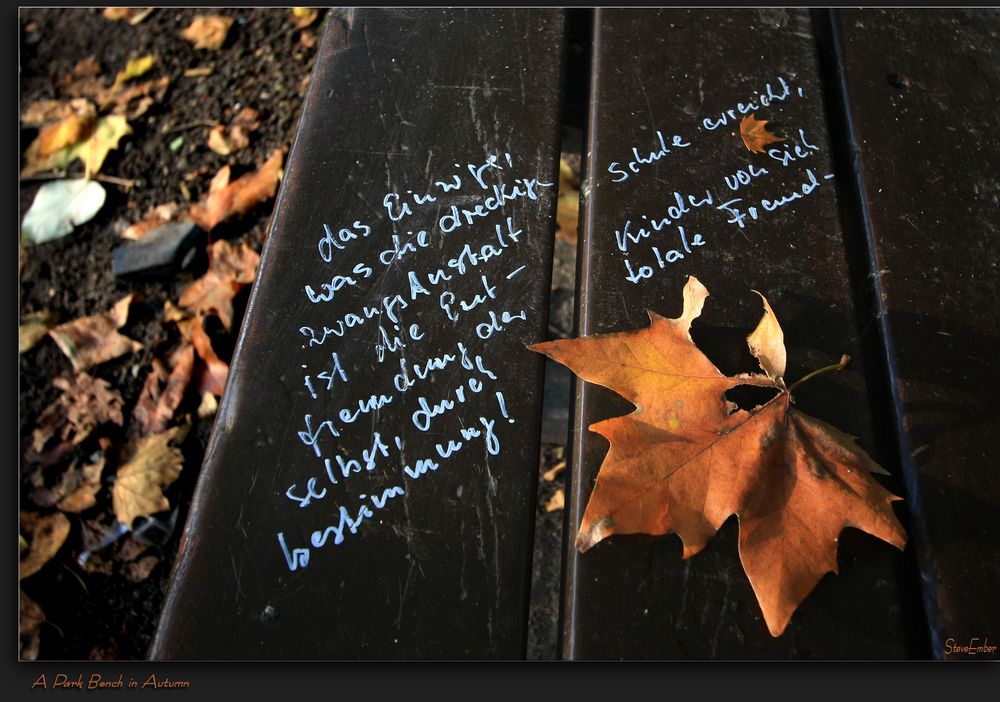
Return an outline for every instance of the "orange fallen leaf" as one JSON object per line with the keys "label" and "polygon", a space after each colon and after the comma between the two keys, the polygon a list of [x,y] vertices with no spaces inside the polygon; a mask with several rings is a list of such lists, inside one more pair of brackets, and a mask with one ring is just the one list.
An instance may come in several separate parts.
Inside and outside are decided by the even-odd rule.
{"label": "orange fallen leaf", "polygon": [[[781,635],[796,608],[826,572],[837,572],[837,539],[846,526],[857,527],[901,549],[907,538],[890,505],[898,499],[873,480],[869,472],[885,472],[846,434],[793,408],[791,390],[783,384],[784,350],[780,328],[766,299],[764,317],[748,339],[767,375],[724,376],[690,339],[690,325],[699,316],[708,292],[693,276],[684,288],[684,308],[681,317],[671,320],[650,312],[651,325],[641,330],[543,343],[530,347],[567,366],[583,379],[610,388],[637,405],[632,414],[595,423],[589,428],[607,438],[611,445],[582,519],[575,545],[582,553],[612,534],[674,532],[682,539],[685,558],[697,553],[731,515],[738,514],[740,558],[773,636]],[[747,413],[726,400],[723,393],[741,383],[775,388],[776,397]]]}
{"label": "orange fallen leaf", "polygon": [[109,312],[85,317],[52,328],[48,333],[71,361],[75,370],[80,371],[143,348],[142,344],[117,332],[126,322],[134,294],[129,294],[117,302]]}
{"label": "orange fallen leaf", "polygon": [[112,490],[112,504],[117,520],[130,530],[136,518],[149,516],[167,509],[171,506],[162,491],[179,477],[183,466],[183,456],[177,445],[185,439],[189,426],[171,428],[163,433],[141,437],[127,447]]}
{"label": "orange fallen leaf", "polygon": [[[72,379],[57,376],[52,385],[63,391],[58,399],[45,408],[37,420],[32,436],[32,451],[44,462],[51,463],[82,442],[100,425],[106,423],[122,424],[123,397],[104,380],[96,379],[84,372],[80,372]],[[55,446],[50,446],[53,439],[57,440]]]}
{"label": "orange fallen leaf", "polygon": [[180,33],[182,37],[193,44],[195,49],[217,50],[223,45],[233,22],[233,18],[219,15],[200,15],[195,17],[190,25]]}
{"label": "orange fallen leaf", "polygon": [[293,7],[289,16],[289,22],[293,24],[297,29],[302,29],[309,26],[315,22],[318,17],[318,12],[317,8],[311,7]]}
{"label": "orange fallen leaf", "polygon": [[93,129],[95,122],[95,115],[73,113],[56,123],[41,130],[37,139],[39,156],[45,158],[88,137]]}
{"label": "orange fallen leaf", "polygon": [[232,300],[241,289],[253,282],[259,262],[259,255],[244,242],[237,246],[225,240],[220,240],[213,243],[209,249],[209,269],[204,275],[189,286],[183,293],[179,301],[180,306],[202,315],[217,315],[226,329],[231,330],[233,313]]}
{"label": "orange fallen leaf", "polygon": [[53,171],[64,171],[75,160],[80,158],[89,174],[98,173],[109,152],[117,147],[120,139],[133,131],[123,115],[108,115],[97,120],[85,137],[46,155],[42,154],[43,144],[41,135],[32,142],[25,151],[26,164],[21,173],[22,177],[28,177],[39,173]]}
{"label": "orange fallen leaf", "polygon": [[[246,213],[257,205],[273,197],[282,173],[284,149],[277,149],[257,171],[246,174],[234,181],[228,182],[228,165],[221,170],[213,181],[213,187],[205,199],[191,207],[191,215],[193,220],[206,231],[210,231],[216,226],[231,217]],[[221,180],[224,171],[226,184],[220,185],[217,179]]]}
{"label": "orange fallen leaf", "polygon": [[766,130],[767,120],[756,120],[754,113],[744,117],[740,123],[740,135],[747,149],[754,153],[766,153],[765,147],[769,144],[784,141],[784,137],[779,137]]}
{"label": "orange fallen leaf", "polygon": [[180,404],[191,379],[194,366],[194,347],[189,344],[181,344],[168,358],[169,368],[158,359],[153,359],[152,368],[148,375],[133,414],[143,434],[158,433],[163,432]]}
{"label": "orange fallen leaf", "polygon": [[204,316],[200,313],[192,315],[174,306],[168,301],[166,305],[166,321],[171,321],[177,324],[185,344],[196,352],[202,363],[198,375],[198,390],[202,397],[202,402],[198,410],[199,418],[205,412],[209,415],[215,411],[206,396],[221,397],[229,369],[228,364],[221,360],[215,352],[210,339],[203,326]]}
{"label": "orange fallen leaf", "polygon": [[43,517],[35,513],[21,513],[21,528],[30,535],[28,551],[20,558],[19,578],[24,579],[39,571],[60,549],[68,536],[70,529],[70,522],[64,514],[57,512]]}
{"label": "orange fallen leaf", "polygon": [[125,239],[132,240],[142,239],[152,230],[166,223],[181,219],[183,214],[180,210],[179,204],[173,201],[152,207],[146,212],[142,220],[131,225],[121,232],[120,236]]}

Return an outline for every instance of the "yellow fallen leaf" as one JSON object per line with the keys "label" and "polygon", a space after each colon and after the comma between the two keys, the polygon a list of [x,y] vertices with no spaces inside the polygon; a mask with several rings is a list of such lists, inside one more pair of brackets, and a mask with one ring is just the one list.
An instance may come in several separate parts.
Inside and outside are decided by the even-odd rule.
{"label": "yellow fallen leaf", "polygon": [[181,32],[182,37],[193,44],[195,49],[217,50],[223,46],[234,18],[217,15],[198,15],[186,29]]}
{"label": "yellow fallen leaf", "polygon": [[21,324],[19,326],[19,354],[29,350],[45,337],[50,329],[57,324],[60,315],[56,312],[44,310],[29,313],[22,316]]}
{"label": "yellow fallen leaf", "polygon": [[91,115],[74,113],[54,124],[40,131],[37,140],[39,157],[45,158],[88,137],[95,126],[95,118]]}
{"label": "yellow fallen leaf", "polygon": [[140,77],[149,71],[155,63],[156,58],[155,55],[147,55],[142,57],[131,59],[127,62],[125,70],[118,73],[116,77],[116,83],[122,83],[133,78]]}
{"label": "yellow fallen leaf", "polygon": [[183,465],[183,454],[176,446],[185,439],[189,426],[173,427],[165,432],[142,437],[128,446],[122,465],[118,469],[116,479],[112,489],[112,504],[116,517],[122,524],[131,529],[136,518],[149,516],[169,509],[170,505],[162,490],[172,484],[180,475]]}
{"label": "yellow fallen leaf", "polygon": [[318,10],[313,7],[293,7],[288,21],[293,24],[298,30],[309,26],[315,22],[318,16]]}
{"label": "yellow fallen leaf", "polygon": [[542,475],[544,481],[549,482],[553,481],[560,473],[564,471],[567,465],[567,461],[562,460]]}
{"label": "yellow fallen leaf", "polygon": [[19,578],[24,579],[39,571],[60,549],[68,536],[70,529],[70,522],[64,514],[57,512],[46,516],[40,516],[36,513],[21,513],[21,527],[30,533],[29,549],[27,554],[20,559]]}

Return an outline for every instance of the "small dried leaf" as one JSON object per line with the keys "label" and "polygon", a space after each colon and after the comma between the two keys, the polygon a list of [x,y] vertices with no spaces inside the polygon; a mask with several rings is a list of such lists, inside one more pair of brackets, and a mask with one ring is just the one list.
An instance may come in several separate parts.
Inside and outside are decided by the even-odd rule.
{"label": "small dried leaf", "polygon": [[191,24],[180,33],[182,37],[193,44],[195,49],[217,50],[223,46],[234,18],[217,15],[201,15],[194,18]]}
{"label": "small dried leaf", "polygon": [[143,220],[127,227],[120,235],[123,239],[134,240],[142,239],[155,228],[179,218],[180,210],[178,203],[170,202],[148,209]]}
{"label": "small dried leaf", "polygon": [[118,469],[112,492],[113,509],[120,523],[131,529],[136,518],[149,516],[168,509],[170,505],[162,490],[172,484],[180,474],[183,466],[183,456],[179,448],[170,445],[182,442],[187,432],[188,426],[172,428],[162,433],[141,437],[127,448],[123,463]]}
{"label": "small dried leaf", "polygon": [[[192,206],[191,211],[192,219],[206,231],[210,231],[217,225],[233,216],[244,214],[257,205],[273,197],[282,173],[281,167],[285,149],[277,149],[257,171],[245,175],[222,187],[212,190],[204,200]],[[217,187],[214,178],[212,187]]]}
{"label": "small dried leaf", "polygon": [[564,471],[568,463],[564,460],[555,465],[543,474],[543,480],[547,482],[553,481],[558,475]]}
{"label": "small dried leaf", "polygon": [[85,317],[57,326],[50,330],[49,334],[72,363],[75,370],[80,371],[143,348],[142,344],[116,332],[127,322],[128,312],[135,294],[129,294],[117,302],[109,312]]}
{"label": "small dried leaf", "polygon": [[116,83],[121,83],[134,78],[140,77],[149,71],[155,63],[156,59],[156,55],[147,55],[142,57],[130,59],[127,63],[125,69],[117,74],[116,79]]}
{"label": "small dried leaf", "polygon": [[59,313],[47,310],[28,313],[22,316],[19,328],[19,354],[28,351],[46,336],[49,330],[58,323]]}
{"label": "small dried leaf", "polygon": [[197,418],[204,420],[210,418],[216,414],[218,407],[218,402],[215,395],[211,392],[207,391],[202,394],[202,400],[197,409]]}
{"label": "small dried leaf", "polygon": [[37,193],[22,223],[22,239],[23,243],[40,244],[56,240],[71,233],[75,226],[88,222],[100,211],[106,199],[106,192],[102,185],[96,181],[81,179],[51,181],[43,184]]}
{"label": "small dried leaf", "polygon": [[57,508],[64,512],[79,513],[91,508],[97,504],[96,496],[101,487],[101,478],[105,465],[105,459],[102,455],[99,460],[84,467],[78,472],[74,471],[73,486],[67,485],[60,489],[67,492],[66,496],[57,503]]}
{"label": "small dried leaf", "polygon": [[130,582],[136,583],[141,582],[147,579],[160,560],[156,555],[149,555],[132,562],[127,563],[123,569],[123,573]]}
{"label": "small dried leaf", "polygon": [[37,127],[62,121],[73,115],[77,115],[81,117],[96,117],[96,111],[93,105],[88,99],[79,98],[68,101],[46,99],[34,101],[25,106],[21,115],[21,120],[25,126]]}
{"label": "small dried leaf", "polygon": [[192,345],[185,343],[174,350],[169,359],[169,371],[158,359],[154,359],[152,366],[133,414],[133,418],[138,422],[141,432],[147,434],[163,432],[181,402],[192,377],[195,353]]}
{"label": "small dried leaf", "polygon": [[42,154],[41,136],[32,143],[25,152],[26,164],[21,173],[22,177],[28,177],[39,173],[53,171],[64,171],[74,160],[79,159],[84,163],[87,173],[94,174],[99,171],[109,152],[117,147],[122,137],[133,131],[123,115],[110,115],[97,120],[87,138],[47,155]]}
{"label": "small dried leaf", "polygon": [[68,536],[70,529],[70,522],[64,514],[58,512],[40,517],[36,514],[22,513],[22,528],[26,528],[30,535],[28,553],[20,559],[20,579],[27,578],[40,570],[60,549]]}
{"label": "small dried leaf", "polygon": [[209,148],[221,155],[227,155],[247,147],[250,142],[249,133],[259,128],[260,124],[259,113],[252,108],[244,108],[234,118],[228,128],[220,124],[213,127],[209,134],[208,141]]}
{"label": "small dried leaf", "polygon": [[784,137],[778,137],[766,130],[767,120],[756,120],[754,114],[746,115],[741,121],[740,126],[740,135],[747,149],[754,153],[766,153],[765,147],[772,143],[784,141]]}
{"label": "small dried leaf", "polygon": [[564,490],[560,487],[547,502],[545,506],[545,512],[550,512],[562,509],[564,508],[565,502]]}
{"label": "small dried leaf", "polygon": [[187,69],[183,72],[183,76],[187,78],[204,77],[211,76],[214,72],[214,66],[201,66],[198,67]]}
{"label": "small dried leaf", "polygon": [[19,660],[30,661],[37,660],[40,648],[40,627],[45,621],[45,614],[41,607],[31,599],[21,590],[19,594],[20,605],[19,638],[20,638],[19,651]]}
{"label": "small dried leaf", "polygon": [[122,408],[124,403],[121,394],[105,381],[80,372],[72,380],[60,377],[53,380],[53,385],[64,392],[40,414],[32,438],[32,449],[36,454],[43,455],[53,438],[58,438],[57,446],[47,451],[54,458],[84,441],[96,427],[107,422],[121,425],[123,421]]}
{"label": "small dried leaf", "polygon": [[96,118],[92,115],[73,113],[57,123],[42,129],[37,138],[38,157],[45,158],[88,137],[93,129]]}
{"label": "small dried leaf", "polygon": [[227,330],[231,329],[233,312],[232,299],[243,287],[253,282],[259,262],[259,255],[251,248],[243,243],[238,247],[225,240],[220,240],[213,243],[209,250],[210,263],[208,271],[185,290],[178,302],[181,306],[202,315],[217,315]]}
{"label": "small dried leaf", "polygon": [[133,7],[109,7],[103,9],[103,14],[105,18],[111,21],[117,21],[122,20],[126,21],[131,25],[137,25],[149,16],[156,8],[152,7],[141,8]]}

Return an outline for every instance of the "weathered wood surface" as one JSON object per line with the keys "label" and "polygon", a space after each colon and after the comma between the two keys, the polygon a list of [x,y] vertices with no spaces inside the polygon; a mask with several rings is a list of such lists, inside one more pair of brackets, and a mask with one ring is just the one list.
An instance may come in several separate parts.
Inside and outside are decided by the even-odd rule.
{"label": "weathered wood surface", "polygon": [[[870,377],[881,372],[880,359],[868,357],[861,347],[851,279],[864,278],[866,261],[852,258],[841,227],[816,41],[809,13],[801,10],[664,10],[598,10],[595,19],[593,76],[584,191],[578,323],[580,336],[635,329],[648,325],[647,308],[673,318],[681,312],[681,291],[688,275],[696,275],[712,294],[692,329],[693,338],[724,373],[758,370],[744,340],[762,314],[757,289],[767,296],[785,331],[790,382],[849,353],[854,359],[844,372],[818,378],[795,391],[798,408],[855,436],[894,475],[881,481],[893,492],[905,495],[902,477],[876,439],[878,418],[869,406]],[[684,561],[677,536],[615,535],[579,555],[572,544],[608,443],[586,428],[596,421],[631,412],[633,406],[606,389],[578,382],[572,446],[574,468],[568,497],[567,580],[564,595],[563,655],[574,659],[894,659],[927,656],[925,629],[912,555],[850,528],[840,536],[840,575],[827,575],[800,606],[783,636],[772,639],[738,559],[736,518],[727,522],[704,551]],[[750,154],[737,135],[741,102],[788,137],[769,154]],[[647,237],[626,238],[660,217],[673,221]],[[736,398],[748,408],[768,396],[746,395]],[[905,526],[909,504],[895,503]],[[795,192],[802,196],[772,207]],[[750,184],[738,181],[741,168]]]}
{"label": "weathered wood surface", "polygon": [[515,658],[523,656],[537,469],[543,359],[523,347],[545,337],[556,186],[564,19],[559,10],[358,10],[327,27],[263,256],[152,653],[158,659],[316,659]]}
{"label": "weathered wood surface", "polygon": [[[842,11],[838,22],[860,187],[867,205],[858,227],[871,243],[874,294],[881,307],[869,323],[888,340],[887,356],[899,419],[902,458],[909,481],[908,500],[920,504],[913,512],[917,532],[913,535],[923,577],[934,656],[966,660],[998,657],[1000,638],[1000,450],[996,441],[1000,433],[1000,312],[997,308],[1000,223],[1000,73],[1000,14],[995,10],[909,10]],[[960,650],[969,645],[993,646],[992,652]]]}

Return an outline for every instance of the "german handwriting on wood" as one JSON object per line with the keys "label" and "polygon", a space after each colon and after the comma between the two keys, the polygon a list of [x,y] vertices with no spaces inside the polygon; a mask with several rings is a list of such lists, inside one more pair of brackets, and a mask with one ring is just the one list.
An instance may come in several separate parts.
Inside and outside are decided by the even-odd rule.
{"label": "german handwriting on wood", "polygon": [[[602,164],[601,179],[623,186],[636,179],[654,177],[648,166],[664,160],[669,169],[669,161],[714,159],[727,139],[745,143],[750,151],[720,180],[686,183],[684,188],[665,193],[661,207],[654,211],[626,214],[614,232],[616,246],[622,254],[623,275],[628,282],[638,284],[697,252],[700,247],[713,244],[712,236],[699,228],[693,230],[684,217],[695,210],[714,211],[719,221],[752,235],[754,229],[765,224],[773,213],[790,209],[822,187],[829,188],[833,173],[817,167],[811,157],[821,150],[820,139],[793,125],[787,125],[785,138],[756,138],[753,143],[762,145],[751,149],[749,138],[740,131],[749,116],[765,114],[773,106],[786,101],[803,100],[807,93],[789,76],[764,77],[756,89],[744,95],[734,96],[733,102],[688,123],[664,125],[651,136],[646,132],[636,132],[636,143],[629,152],[606,164]],[[788,180],[791,173],[794,186],[774,186]]]}
{"label": "german handwriting on wood", "polygon": [[[501,456],[504,446],[502,427],[517,423],[506,403],[510,385],[498,377],[499,361],[490,344],[501,336],[519,334],[532,311],[517,300],[525,278],[536,273],[511,253],[539,231],[526,230],[515,206],[521,201],[534,201],[555,186],[505,151],[473,163],[454,162],[452,168],[430,180],[385,193],[378,213],[361,212],[343,222],[324,223],[311,242],[316,282],[302,287],[303,307],[327,305],[350,289],[365,292],[359,303],[318,326],[302,324],[300,351],[289,359],[301,374],[304,391],[316,403],[304,412],[292,442],[298,444],[299,477],[284,488],[288,519],[316,524],[306,543],[293,542],[279,526],[274,539],[290,571],[304,568],[325,549],[335,548],[361,529],[379,528],[369,523],[408,491],[413,482],[451,473],[456,460],[474,455]],[[340,359],[344,347],[375,337],[368,347],[368,365],[382,369],[381,384],[354,381]],[[338,449],[338,438],[347,433],[367,435],[363,451],[346,455]],[[382,411],[388,406],[399,406],[405,396],[417,407],[403,414]],[[452,327],[455,335],[430,341],[429,328]],[[323,268],[336,260],[351,273],[328,275]],[[442,259],[441,246],[449,239],[458,252]],[[309,510],[322,502],[322,510]]]}

